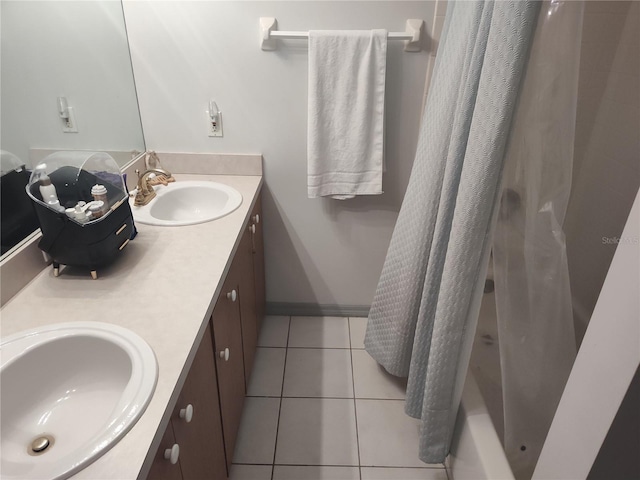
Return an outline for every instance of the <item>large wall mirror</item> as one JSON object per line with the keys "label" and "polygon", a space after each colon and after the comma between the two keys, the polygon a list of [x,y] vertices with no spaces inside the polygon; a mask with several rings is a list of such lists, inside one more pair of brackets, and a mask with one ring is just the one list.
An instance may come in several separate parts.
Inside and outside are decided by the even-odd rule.
{"label": "large wall mirror", "polygon": [[121,2],[111,0],[73,1],[57,0],[41,1],[1,0],[0,5],[1,37],[1,92],[0,147],[2,151],[2,226],[2,255],[38,228],[27,220],[16,219],[16,212],[33,210],[20,183],[28,179],[30,169],[49,153],[62,150],[104,151],[110,153],[122,167],[137,153],[144,151],[145,147]]}

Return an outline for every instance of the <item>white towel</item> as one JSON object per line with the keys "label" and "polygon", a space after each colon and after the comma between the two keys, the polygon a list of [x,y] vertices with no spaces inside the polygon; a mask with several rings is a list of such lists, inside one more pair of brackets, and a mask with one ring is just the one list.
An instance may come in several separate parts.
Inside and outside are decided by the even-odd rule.
{"label": "white towel", "polygon": [[386,29],[369,31],[309,31],[308,179],[308,198],[327,196],[338,199],[352,198],[356,195],[382,194],[383,151],[384,147],[384,103],[387,37]]}

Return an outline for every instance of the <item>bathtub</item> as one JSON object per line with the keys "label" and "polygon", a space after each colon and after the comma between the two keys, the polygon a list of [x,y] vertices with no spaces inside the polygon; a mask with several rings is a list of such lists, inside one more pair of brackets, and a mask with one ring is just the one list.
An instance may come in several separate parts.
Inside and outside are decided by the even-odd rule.
{"label": "bathtub", "polygon": [[507,460],[501,440],[503,426],[502,413],[502,393],[494,293],[488,293],[483,296],[473,350],[455,426],[450,453],[445,463],[451,480],[514,480],[514,476]]}

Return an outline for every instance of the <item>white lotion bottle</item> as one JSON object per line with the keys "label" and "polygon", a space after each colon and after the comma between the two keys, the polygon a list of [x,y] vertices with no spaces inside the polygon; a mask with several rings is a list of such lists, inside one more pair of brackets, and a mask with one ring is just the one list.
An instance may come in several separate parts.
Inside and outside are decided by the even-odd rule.
{"label": "white lotion bottle", "polygon": [[46,164],[43,163],[38,165],[35,169],[38,174],[39,189],[42,196],[42,200],[53,209],[60,211],[64,211],[64,208],[60,204],[55,186],[52,183],[50,178],[46,173]]}

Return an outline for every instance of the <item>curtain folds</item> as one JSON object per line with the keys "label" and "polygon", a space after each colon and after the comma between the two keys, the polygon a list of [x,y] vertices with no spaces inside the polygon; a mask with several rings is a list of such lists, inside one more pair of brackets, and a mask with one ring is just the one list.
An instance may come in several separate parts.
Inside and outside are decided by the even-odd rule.
{"label": "curtain folds", "polygon": [[419,457],[427,463],[442,463],[448,451],[470,349],[469,337],[474,335],[478,304],[474,300],[480,275],[484,271],[501,178],[505,148],[523,70],[540,4],[534,1],[450,1],[418,143],[413,169],[370,312],[364,348],[391,374],[409,377],[405,410],[409,415],[422,420]]}

